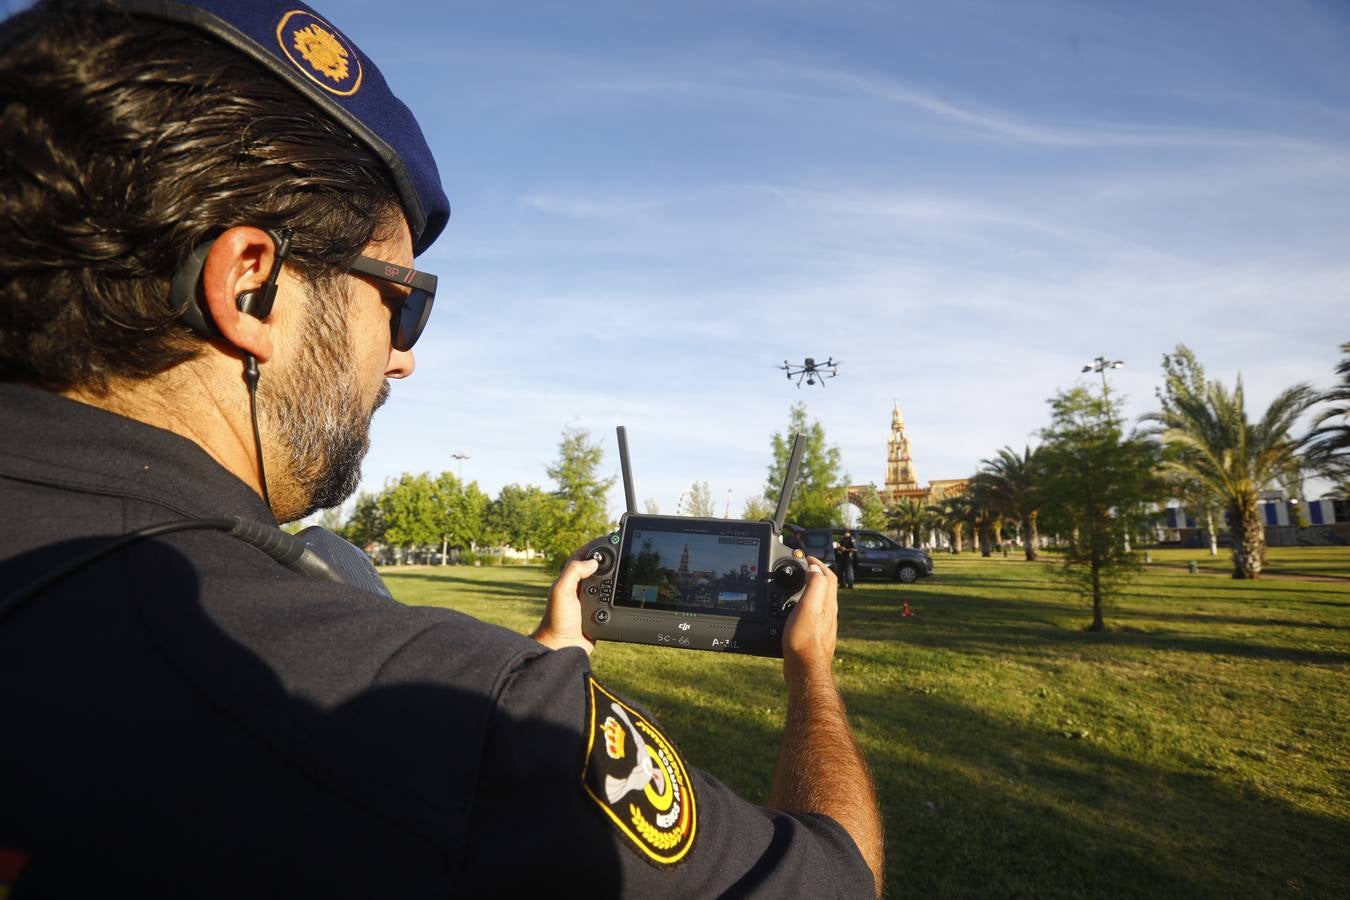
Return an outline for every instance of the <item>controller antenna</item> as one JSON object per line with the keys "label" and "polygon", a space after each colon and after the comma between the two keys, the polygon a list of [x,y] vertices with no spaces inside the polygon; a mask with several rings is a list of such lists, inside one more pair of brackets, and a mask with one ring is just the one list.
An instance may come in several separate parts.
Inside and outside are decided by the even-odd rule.
{"label": "controller antenna", "polygon": [[775,534],[781,534],[804,452],[806,439],[804,434],[799,433],[795,435],[792,449],[774,518],[772,522]]}
{"label": "controller antenna", "polygon": [[624,487],[626,507],[628,514],[637,514],[637,505],[632,480],[625,426],[620,425],[616,428],[619,451],[622,479]]}

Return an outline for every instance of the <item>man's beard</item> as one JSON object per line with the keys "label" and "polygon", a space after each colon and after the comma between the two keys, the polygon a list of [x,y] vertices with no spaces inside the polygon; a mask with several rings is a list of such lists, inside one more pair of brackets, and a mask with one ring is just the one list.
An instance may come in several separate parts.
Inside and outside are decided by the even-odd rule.
{"label": "man's beard", "polygon": [[313,289],[305,305],[306,335],[298,356],[284,368],[259,380],[259,407],[270,426],[268,430],[274,440],[279,439],[286,452],[287,471],[281,474],[288,484],[276,492],[301,509],[286,511],[285,519],[293,520],[341,503],[355,491],[360,481],[360,465],[370,446],[369,432],[374,412],[386,401],[390,388],[385,379],[369,409],[364,409],[357,375],[353,370],[354,352],[352,338],[345,324],[348,298],[319,297]]}

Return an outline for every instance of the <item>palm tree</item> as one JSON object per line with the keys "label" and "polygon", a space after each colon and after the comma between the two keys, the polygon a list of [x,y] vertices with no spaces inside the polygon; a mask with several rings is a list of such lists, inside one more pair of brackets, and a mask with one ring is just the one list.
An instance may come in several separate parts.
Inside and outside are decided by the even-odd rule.
{"label": "palm tree", "polygon": [[949,496],[934,504],[927,507],[927,511],[932,517],[933,522],[947,537],[950,552],[956,554],[962,551],[962,533],[966,523],[964,506],[958,496]]}
{"label": "palm tree", "polygon": [[1348,355],[1335,367],[1340,379],[1339,384],[1317,396],[1317,401],[1335,404],[1323,412],[1314,423],[1314,428],[1307,436],[1309,465],[1328,478],[1340,482],[1343,490],[1350,488],[1350,342],[1340,345],[1341,352]]}
{"label": "palm tree", "polygon": [[972,550],[978,549],[985,558],[992,554],[993,533],[997,520],[997,515],[978,483],[973,477],[966,492],[946,498],[940,504],[941,516],[956,539],[959,553],[959,536],[962,531],[968,529],[972,537]]}
{"label": "palm tree", "polygon": [[932,516],[921,501],[912,497],[902,497],[886,511],[888,527],[896,530],[903,539],[908,534],[912,539],[912,546],[917,547],[921,546],[921,534],[931,523]]}
{"label": "palm tree", "polygon": [[990,505],[1005,517],[1016,519],[1019,523],[1026,559],[1033,562],[1038,556],[1038,538],[1037,525],[1040,504],[1039,487],[1038,449],[1033,451],[1028,445],[1020,457],[1010,446],[999,450],[996,458],[982,460],[983,469],[974,478],[977,494],[982,492]]}
{"label": "palm tree", "polygon": [[961,497],[964,501],[966,514],[972,527],[972,532],[976,537],[980,553],[984,557],[990,557],[992,553],[995,533],[999,527],[999,515],[997,509],[983,484],[973,476],[970,480],[970,489]]}
{"label": "palm tree", "polygon": [[1167,409],[1144,416],[1145,421],[1155,422],[1164,447],[1174,452],[1163,463],[1164,477],[1194,480],[1226,505],[1233,536],[1234,578],[1258,578],[1264,558],[1265,536],[1259,505],[1259,493],[1274,483],[1288,480],[1300,465],[1301,443],[1290,435],[1297,419],[1318,397],[1306,383],[1297,385],[1276,396],[1258,423],[1248,422],[1243,388],[1240,376],[1232,393],[1217,382],[1209,382],[1204,393],[1176,398]]}

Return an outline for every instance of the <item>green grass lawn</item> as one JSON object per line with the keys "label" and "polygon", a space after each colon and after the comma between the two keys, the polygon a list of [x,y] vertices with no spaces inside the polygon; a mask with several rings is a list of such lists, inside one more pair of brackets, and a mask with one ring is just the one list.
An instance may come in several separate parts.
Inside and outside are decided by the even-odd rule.
{"label": "green grass lawn", "polygon": [[[1151,567],[1107,613],[1108,633],[1087,633],[1088,607],[1049,577],[1045,566],[1011,559],[937,556],[935,576],[911,587],[871,583],[843,593],[837,675],[877,781],[887,825],[888,894],[893,897],[1261,898],[1350,896],[1350,698],[1345,677],[1350,654],[1350,583],[1269,579],[1250,583]],[[604,643],[592,659],[601,678],[654,713],[691,761],[757,802],[765,800],[785,709],[779,664],[775,661]],[[537,570],[453,567],[385,571],[392,591],[405,602],[449,606],[518,631],[529,631],[538,620],[549,579]],[[901,598],[907,598],[917,616],[899,617]],[[1350,569],[1350,550],[1342,549],[1341,567]]]}

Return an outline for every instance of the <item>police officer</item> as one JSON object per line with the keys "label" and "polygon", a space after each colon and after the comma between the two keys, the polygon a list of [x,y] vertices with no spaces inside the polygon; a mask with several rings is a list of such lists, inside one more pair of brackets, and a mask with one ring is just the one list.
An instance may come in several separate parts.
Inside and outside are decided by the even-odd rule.
{"label": "police officer", "polygon": [[[592,677],[576,589],[595,563],[571,562],[551,589],[541,625],[529,638],[444,610],[405,607],[375,593],[293,571],[258,536],[351,494],[368,441],[369,421],[394,381],[413,374],[412,346],[429,318],[436,282],[412,262],[443,230],[449,209],[420,127],[368,58],[334,23],[299,3],[267,0],[120,0],[114,3],[44,2],[0,26],[0,510],[0,753],[0,892],[13,896],[514,896],[562,887],[592,896],[873,896],[881,882],[881,825],[874,790],[833,680],[837,582],[817,563],[784,635],[787,722],[768,807],[753,806],[686,762],[659,724]],[[251,544],[221,528],[247,521]]]}
{"label": "police officer", "polygon": [[850,529],[845,527],[835,546],[836,568],[843,587],[851,589],[855,586],[855,575],[857,551],[856,541]]}

